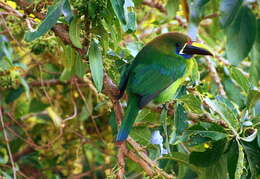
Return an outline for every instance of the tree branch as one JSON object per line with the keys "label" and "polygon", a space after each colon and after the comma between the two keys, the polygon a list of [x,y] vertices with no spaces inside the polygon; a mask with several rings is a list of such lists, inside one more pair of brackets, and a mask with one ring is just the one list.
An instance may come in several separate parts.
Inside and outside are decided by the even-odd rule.
{"label": "tree branch", "polygon": [[11,162],[13,174],[14,179],[16,179],[17,175],[16,174],[17,169],[16,169],[14,161],[10,147],[7,133],[5,129],[5,126],[3,116],[3,109],[0,105],[0,119],[3,130],[4,137],[6,144],[8,152],[9,157]]}
{"label": "tree branch", "polygon": [[149,6],[149,7],[158,9],[159,11],[166,14],[167,12],[163,5],[158,2],[156,2],[152,0],[145,0],[141,3],[144,5]]}
{"label": "tree branch", "polygon": [[[152,8],[154,8],[158,10],[162,13],[167,14],[167,11],[163,5],[158,2],[154,2],[153,0],[145,0],[141,3],[144,5],[148,6]],[[187,27],[187,24],[185,20],[178,16],[175,16],[175,20],[178,21],[179,24],[183,27]]]}
{"label": "tree branch", "polygon": [[223,86],[221,82],[221,80],[212,61],[213,60],[209,59],[211,58],[206,56],[205,58],[207,62],[209,71],[210,71],[211,76],[215,82],[218,87],[218,91],[222,96],[226,96],[226,93]]}

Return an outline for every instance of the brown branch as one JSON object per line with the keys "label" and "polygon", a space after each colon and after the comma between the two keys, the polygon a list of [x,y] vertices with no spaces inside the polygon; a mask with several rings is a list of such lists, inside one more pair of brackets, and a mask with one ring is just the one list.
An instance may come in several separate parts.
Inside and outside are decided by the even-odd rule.
{"label": "brown branch", "polygon": [[202,18],[204,19],[202,20],[214,18],[219,16],[221,14],[217,13],[213,13],[213,14],[208,15]]}
{"label": "brown branch", "polygon": [[222,96],[226,96],[226,93],[223,86],[221,82],[221,78],[219,76],[213,63],[211,59],[210,58],[210,57],[205,56],[206,61],[208,65],[208,68],[210,72],[210,74],[213,79],[218,87],[218,91]]}
{"label": "brown branch", "polygon": [[13,158],[15,162],[17,161],[22,157],[31,153],[35,152],[35,149],[30,146],[27,146],[27,147],[23,149],[23,150],[18,152],[13,155]]}
{"label": "brown branch", "polygon": [[[107,74],[105,74],[104,79],[104,86],[103,93],[107,95],[111,100],[113,104],[113,107],[115,112],[116,120],[119,127],[123,118],[123,109],[119,100],[116,99],[116,95],[117,97],[120,93],[120,92],[117,87],[112,81]],[[118,153],[117,155],[119,167],[118,173],[116,178],[118,179],[122,179],[124,178],[125,168],[125,162],[124,157],[126,153],[126,145],[124,141],[121,145],[118,146]]]}
{"label": "brown branch", "polygon": [[91,175],[94,171],[103,170],[108,166],[102,165],[100,166],[95,167],[90,171],[89,171],[76,175],[70,177],[68,178],[75,179],[79,179],[86,176],[91,176]]}
{"label": "brown branch", "polygon": [[141,159],[140,158],[138,155],[131,151],[127,151],[126,156],[136,163],[143,167],[143,168],[147,175],[152,176],[156,175],[155,171],[152,169],[148,163]]}
{"label": "brown branch", "polygon": [[228,125],[222,120],[215,120],[211,118],[209,114],[205,114],[199,115],[194,113],[188,112],[187,115],[188,113],[188,118],[192,119],[191,120],[195,122],[199,122],[201,121],[211,123],[215,123],[225,128],[228,128]]}
{"label": "brown branch", "polygon": [[144,151],[144,150],[135,140],[130,137],[128,137],[127,141],[128,141],[136,151],[141,158],[145,161],[147,161],[145,162],[151,166],[149,167],[153,167],[151,168],[156,171],[156,173],[161,175],[162,176],[167,179],[170,179],[177,178],[173,175],[169,174],[165,172],[161,169],[158,167],[156,162],[150,159]]}
{"label": "brown branch", "polygon": [[[145,0],[141,3],[144,5],[148,6],[152,8],[154,8],[158,10],[162,13],[167,14],[167,11],[163,5],[158,2],[154,2],[153,0]],[[179,25],[181,25],[183,27],[187,27],[187,25],[186,21],[181,18],[182,17],[177,16],[175,18],[177,22],[178,20]]]}
{"label": "brown branch", "polygon": [[158,2],[156,2],[152,0],[145,0],[141,3],[144,5],[146,5],[152,8],[156,8],[157,9],[161,12],[163,13],[167,13],[167,12],[163,5]]}
{"label": "brown branch", "polygon": [[119,168],[116,179],[124,179],[125,171],[125,157],[127,149],[126,148],[126,144],[125,142],[123,143],[119,146],[117,157],[118,159]]}
{"label": "brown branch", "polygon": [[120,102],[116,98],[120,93],[120,92],[117,87],[112,81],[106,73],[104,76],[104,86],[103,93],[107,95],[111,100],[113,104],[113,107],[115,112],[116,118],[118,125],[120,125],[123,118],[123,109]]}
{"label": "brown branch", "polygon": [[76,81],[77,83],[78,81],[79,85],[87,85],[87,83],[85,83],[82,79],[78,78],[74,78],[74,77],[70,79],[71,80],[65,81],[65,82],[58,79],[45,80],[39,81],[33,81],[29,83],[29,86],[32,87],[38,87],[47,86],[62,85],[71,84],[71,83]]}
{"label": "brown branch", "polygon": [[25,16],[18,11],[14,9],[8,5],[3,2],[0,1],[0,8],[1,8],[9,12],[13,15],[17,16],[18,17],[23,17]]}
{"label": "brown branch", "polygon": [[0,120],[3,130],[4,140],[5,140],[8,153],[12,167],[13,175],[14,179],[18,178],[17,177],[16,173],[17,169],[16,169],[13,157],[9,143],[8,135],[5,129],[5,125],[3,117],[3,107],[0,106]]}

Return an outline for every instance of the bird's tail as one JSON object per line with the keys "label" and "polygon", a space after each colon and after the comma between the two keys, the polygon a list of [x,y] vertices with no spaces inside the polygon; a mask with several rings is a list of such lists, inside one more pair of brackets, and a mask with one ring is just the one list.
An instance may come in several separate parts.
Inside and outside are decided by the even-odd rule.
{"label": "bird's tail", "polygon": [[122,142],[127,139],[129,133],[132,127],[140,109],[138,107],[139,97],[135,95],[129,95],[128,100],[127,108],[119,131],[116,140],[118,142]]}

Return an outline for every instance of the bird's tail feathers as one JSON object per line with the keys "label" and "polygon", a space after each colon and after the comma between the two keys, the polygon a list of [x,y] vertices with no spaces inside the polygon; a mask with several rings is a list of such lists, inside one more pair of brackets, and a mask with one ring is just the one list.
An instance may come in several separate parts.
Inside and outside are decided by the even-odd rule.
{"label": "bird's tail feathers", "polygon": [[140,109],[138,108],[139,98],[138,96],[134,95],[129,95],[127,109],[125,113],[124,118],[116,139],[117,142],[121,142],[127,139],[127,138],[132,127]]}

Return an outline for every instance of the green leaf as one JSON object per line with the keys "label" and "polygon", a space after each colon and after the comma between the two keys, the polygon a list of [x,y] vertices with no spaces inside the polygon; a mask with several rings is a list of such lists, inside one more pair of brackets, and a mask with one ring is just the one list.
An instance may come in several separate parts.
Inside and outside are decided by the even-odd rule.
{"label": "green leaf", "polygon": [[16,118],[20,118],[25,115],[28,114],[29,108],[29,103],[27,101],[29,100],[27,99],[23,96],[22,97],[18,99],[15,103],[15,106],[14,115]]}
{"label": "green leaf", "polygon": [[41,102],[41,101],[35,98],[30,102],[29,112],[35,113],[38,112],[42,111],[50,105],[46,104],[45,104]]}
{"label": "green leaf", "polygon": [[114,11],[117,17],[122,24],[126,24],[126,21],[124,9],[124,2],[126,1],[122,0],[110,0],[111,3]]}
{"label": "green leaf", "polygon": [[184,153],[178,152],[172,152],[171,154],[173,155],[170,157],[162,157],[158,159],[161,160],[165,159],[174,160],[180,163],[184,164],[190,168],[198,173],[202,172],[201,171],[201,168],[197,167],[199,166],[194,165],[189,162],[189,155]]}
{"label": "green leaf", "polygon": [[81,59],[79,54],[77,52],[76,59],[73,71],[74,71],[74,72],[78,77],[83,78],[84,74],[85,74],[88,67],[87,63],[84,63],[82,59]]}
{"label": "green leaf", "polygon": [[243,0],[222,0],[220,4],[220,24],[221,24],[223,28],[225,28],[230,25],[236,16],[242,4]]}
{"label": "green leaf", "polygon": [[69,45],[68,45],[63,48],[64,50],[64,57],[62,62],[64,66],[64,69],[59,79],[62,81],[66,81],[70,79],[70,78],[78,71],[74,69],[76,68],[75,65],[78,57],[76,51]]}
{"label": "green leaf", "polygon": [[145,126],[152,124],[150,125],[155,125],[153,124],[158,123],[159,125],[160,120],[159,122],[160,114],[156,112],[152,112],[150,109],[146,108],[145,108],[141,110],[138,115],[136,119],[136,122],[141,122],[145,124],[143,125],[147,125]]}
{"label": "green leaf", "polygon": [[71,69],[64,68],[63,72],[61,73],[63,74],[61,74],[59,79],[64,82],[68,80],[73,76],[74,72],[73,73]]}
{"label": "green leaf", "polygon": [[61,0],[56,4],[48,9],[48,12],[46,17],[42,22],[36,31],[32,32],[26,32],[24,37],[27,42],[30,42],[42,36],[46,33],[56,24],[58,19],[62,14],[62,9],[64,2],[64,0]]}
{"label": "green leaf", "polygon": [[180,101],[184,103],[184,107],[193,112],[199,114],[203,113],[201,105],[202,103],[200,99],[198,98],[200,97],[195,96],[192,94],[189,94],[185,95],[178,99]]}
{"label": "green leaf", "polygon": [[124,31],[130,33],[135,31],[136,29],[136,17],[135,13],[133,9],[134,8],[134,4],[132,0],[125,0],[124,7],[124,12],[126,15],[126,25],[123,25],[123,27]]}
{"label": "green leaf", "polygon": [[244,164],[244,154],[242,145],[237,141],[234,139],[230,142],[229,148],[226,154],[227,154],[227,163],[228,171],[230,179],[240,179],[241,176],[243,172]]}
{"label": "green leaf", "polygon": [[257,137],[257,142],[259,149],[260,147],[260,130],[258,130]]}
{"label": "green leaf", "polygon": [[64,67],[68,69],[69,70],[71,70],[74,64],[75,64],[76,58],[76,53],[74,49],[69,45],[67,45],[66,47],[65,45],[64,52],[65,58],[63,58],[63,63]]}
{"label": "green leaf", "polygon": [[136,29],[136,16],[134,12],[128,12],[127,15],[128,13],[127,24],[127,30],[125,30],[129,33],[134,32]]}
{"label": "green leaf", "polygon": [[188,130],[184,132],[191,135],[198,135],[202,137],[205,137],[210,138],[210,139],[215,141],[223,139],[227,137],[227,134],[221,132],[213,131],[209,131],[193,130]]}
{"label": "green leaf", "polygon": [[247,108],[250,109],[253,107],[260,98],[260,90],[250,90],[249,93],[247,100]]}
{"label": "green leaf", "polygon": [[236,103],[239,107],[243,107],[245,102],[245,98],[241,93],[241,88],[240,88],[236,85],[233,83],[233,81],[228,78],[224,78],[222,82],[224,86],[226,92],[229,99]]}
{"label": "green leaf", "polygon": [[24,89],[27,99],[28,98],[30,97],[30,88],[27,82],[23,77],[19,76],[19,80]]}
{"label": "green leaf", "polygon": [[260,174],[260,148],[258,148],[257,142],[256,138],[253,142],[246,142],[242,141],[242,145],[245,151],[246,157],[249,163],[249,166],[251,173],[253,179],[257,174]]}
{"label": "green leaf", "polygon": [[166,5],[167,15],[169,19],[173,19],[176,15],[177,10],[178,12],[179,4],[179,0],[168,0]]}
{"label": "green leaf", "polygon": [[164,131],[163,131],[165,136],[166,142],[165,141],[166,148],[169,153],[171,152],[169,143],[169,139],[167,125],[167,109],[163,108],[162,112],[161,110],[160,119],[161,123],[163,127]]}
{"label": "green leaf", "polygon": [[208,98],[206,98],[205,101],[208,106],[214,111],[217,112],[228,125],[231,129],[235,128],[235,129],[239,127],[239,123],[236,117],[236,116],[233,111],[228,105],[221,101],[217,100],[212,100]]}
{"label": "green leaf", "polygon": [[76,47],[81,49],[82,47],[80,40],[80,18],[76,17],[74,17],[70,24],[69,29],[69,36],[71,40],[73,45]]}
{"label": "green leaf", "polygon": [[253,45],[255,39],[256,33],[256,19],[254,15],[248,7],[244,6],[239,10],[238,14],[234,20],[234,21],[227,29],[227,38],[226,51],[228,59],[233,65],[237,65],[246,57],[247,57]]}
{"label": "green leaf", "polygon": [[226,158],[223,156],[221,156],[219,160],[215,163],[212,165],[206,168],[205,168],[203,172],[201,172],[202,174],[197,177],[200,179],[226,179],[228,178],[227,173],[227,163],[226,165],[227,161]]}
{"label": "green leaf", "polygon": [[235,179],[240,179],[243,173],[244,165],[244,153],[242,145],[237,141],[238,145],[238,158],[237,162],[235,175]]}
{"label": "green leaf", "polygon": [[24,91],[22,87],[20,87],[16,89],[10,89],[6,97],[5,98],[5,102],[8,104],[12,103],[14,101],[19,98]]}
{"label": "green leaf", "polygon": [[62,127],[62,119],[59,114],[55,111],[54,110],[52,107],[48,107],[46,110],[49,116],[52,120],[55,126],[59,128]]}
{"label": "green leaf", "polygon": [[215,97],[217,98],[216,99],[221,102],[225,104],[233,113],[235,116],[236,117],[238,117],[238,111],[234,105],[233,106],[233,102],[232,104],[229,99],[219,95]]}
{"label": "green leaf", "polygon": [[247,93],[248,93],[252,86],[250,82],[243,74],[238,68],[234,67],[230,67],[230,74],[231,76],[242,89]]}
{"label": "green leaf", "polygon": [[132,0],[110,0],[113,9],[116,15],[120,22],[123,26],[123,30],[126,32],[131,33],[131,32],[135,31],[136,27],[136,23],[135,14],[133,10],[134,4]]}
{"label": "green leaf", "polygon": [[212,123],[210,123],[200,122],[196,124],[185,130],[183,136],[187,135],[191,138],[195,139],[194,137],[196,136],[196,140],[197,139],[202,141],[192,141],[192,146],[193,144],[197,145],[202,143],[199,142],[205,143],[203,142],[207,141],[201,138],[208,138],[211,140],[215,141],[223,139],[227,137],[227,135],[224,129],[220,126],[216,124]]}
{"label": "green leaf", "polygon": [[198,24],[202,17],[203,17],[204,13],[204,6],[210,1],[208,0],[196,0],[198,1],[194,1],[191,6],[190,11],[191,9],[190,16],[190,21],[193,23]]}
{"label": "green leaf", "polygon": [[253,83],[257,86],[259,81],[260,81],[260,50],[260,19],[257,19],[257,31],[255,43],[252,50],[251,56],[250,60],[251,58],[252,63],[250,67],[250,78]]}
{"label": "green leaf", "polygon": [[212,146],[209,146],[211,147],[205,150],[207,151],[203,152],[191,152],[189,160],[191,164],[201,167],[208,167],[212,165],[219,160],[223,153],[226,140],[221,140],[216,142],[212,142]]}
{"label": "green leaf", "polygon": [[236,140],[234,138],[230,143],[226,154],[227,156],[227,163],[228,171],[230,179],[234,179],[235,177],[236,170],[238,161],[239,154],[238,152],[239,148],[238,150],[238,144]]}
{"label": "green leaf", "polygon": [[62,12],[65,17],[65,19],[67,22],[71,22],[71,21],[73,18],[73,12],[72,12],[69,0],[65,0],[64,4],[62,8]]}
{"label": "green leaf", "polygon": [[146,145],[145,146],[150,144],[151,133],[149,129],[146,127],[134,127],[131,131],[131,135],[136,141],[142,145]]}
{"label": "green leaf", "polygon": [[8,155],[7,151],[4,147],[0,146],[0,164],[6,164],[8,161]]}
{"label": "green leaf", "polygon": [[13,57],[12,56],[13,51],[8,40],[5,36],[1,35],[0,36],[0,61],[3,60],[4,57],[6,57],[9,64],[12,64]]}
{"label": "green leaf", "polygon": [[204,15],[204,6],[210,1],[208,0],[196,0],[198,1],[193,1],[192,5],[191,3],[190,14],[190,23],[188,25],[188,33],[192,40],[196,40],[196,38],[198,30],[198,24],[199,24],[201,20]]}
{"label": "green leaf", "polygon": [[187,114],[185,111],[185,110],[181,104],[177,104],[175,109],[174,118],[174,124],[176,129],[176,133],[177,135],[181,135],[186,128],[188,127],[188,123]]}
{"label": "green leaf", "polygon": [[1,176],[2,176],[6,179],[13,179],[13,177],[8,173],[0,170]]}
{"label": "green leaf", "polygon": [[99,46],[95,41],[91,41],[89,52],[88,57],[89,55],[89,60],[90,68],[93,80],[98,91],[101,92],[103,84],[103,79],[104,75],[103,68],[102,55]]}

